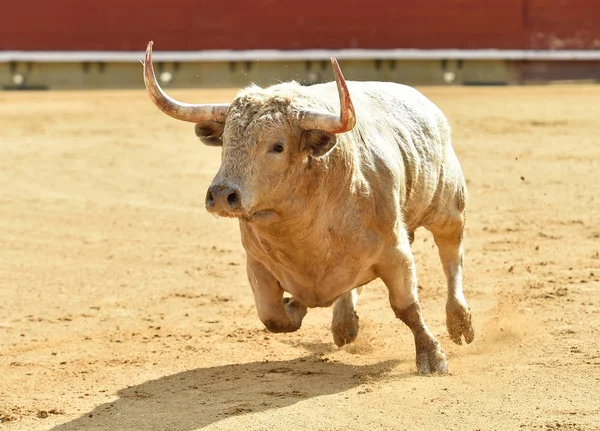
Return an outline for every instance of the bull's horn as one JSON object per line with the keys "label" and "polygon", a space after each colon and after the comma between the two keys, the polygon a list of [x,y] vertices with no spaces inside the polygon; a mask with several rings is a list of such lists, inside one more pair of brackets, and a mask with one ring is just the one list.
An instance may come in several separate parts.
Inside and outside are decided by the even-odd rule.
{"label": "bull's horn", "polygon": [[339,115],[309,110],[302,111],[300,115],[300,123],[302,128],[306,130],[313,130],[315,129],[324,130],[334,134],[347,132],[353,129],[356,123],[356,117],[354,107],[344,78],[336,58],[331,57],[331,61],[338,89],[340,104],[340,111]]}
{"label": "bull's horn", "polygon": [[144,81],[148,92],[155,105],[163,112],[176,119],[196,123],[208,121],[224,122],[227,116],[229,104],[188,104],[177,101],[166,94],[157,82],[152,63],[152,49],[153,43],[151,40],[147,46],[144,65]]}

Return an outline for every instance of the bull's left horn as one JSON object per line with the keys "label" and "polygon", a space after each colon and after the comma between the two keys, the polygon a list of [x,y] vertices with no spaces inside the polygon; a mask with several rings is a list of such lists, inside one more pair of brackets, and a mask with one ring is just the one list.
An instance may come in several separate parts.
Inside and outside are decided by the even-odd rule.
{"label": "bull's left horn", "polygon": [[302,111],[300,114],[300,123],[302,128],[306,130],[316,130],[314,129],[324,130],[334,134],[347,132],[353,129],[356,123],[356,117],[354,107],[348,90],[347,85],[336,58],[331,57],[331,61],[335,78],[337,85],[340,103],[340,111],[339,115],[309,110]]}
{"label": "bull's left horn", "polygon": [[157,82],[152,63],[152,49],[153,43],[151,40],[147,46],[144,65],[144,80],[146,88],[151,98],[155,104],[161,111],[174,118],[179,120],[197,123],[204,121],[208,121],[225,122],[230,104],[189,104],[177,101],[166,94]]}

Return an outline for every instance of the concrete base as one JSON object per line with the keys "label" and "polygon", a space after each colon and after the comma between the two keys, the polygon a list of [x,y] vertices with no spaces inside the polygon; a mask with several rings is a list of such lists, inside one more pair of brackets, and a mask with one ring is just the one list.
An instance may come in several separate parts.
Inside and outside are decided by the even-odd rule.
{"label": "concrete base", "polygon": [[[572,70],[576,79],[582,75],[577,61],[543,62],[543,66],[536,67],[536,62],[505,59],[492,59],[488,60],[474,59],[467,60],[457,59],[412,59],[408,60],[386,59],[350,59],[339,61],[347,80],[370,80],[398,82],[410,85],[504,85],[543,81],[558,75],[562,79],[568,79]],[[315,61],[287,60],[283,61],[196,61],[182,62],[164,61],[155,63],[155,69],[160,82],[166,88],[238,88],[253,83],[263,86],[285,81],[295,80],[304,84],[308,84],[333,80],[331,65],[327,59]],[[143,88],[142,64],[134,62],[21,62],[0,62],[0,87],[6,90],[31,89],[96,89]],[[586,79],[600,79],[600,61],[586,61]],[[560,73],[551,73],[553,64],[560,65]]]}

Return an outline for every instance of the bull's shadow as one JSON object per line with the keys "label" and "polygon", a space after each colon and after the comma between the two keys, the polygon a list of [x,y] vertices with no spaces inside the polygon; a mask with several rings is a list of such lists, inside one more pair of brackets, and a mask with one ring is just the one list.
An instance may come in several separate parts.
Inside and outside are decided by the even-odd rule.
{"label": "bull's shadow", "polygon": [[313,397],[338,393],[360,386],[366,376],[371,382],[384,378],[400,361],[392,360],[364,366],[357,366],[325,361],[316,354],[287,361],[259,362],[196,369],[167,376],[118,391],[119,400],[101,405],[70,422],[54,427],[52,431],[66,431],[96,429],[116,430],[120,429],[151,430],[177,429],[182,430],[194,430],[231,416],[285,407]]}

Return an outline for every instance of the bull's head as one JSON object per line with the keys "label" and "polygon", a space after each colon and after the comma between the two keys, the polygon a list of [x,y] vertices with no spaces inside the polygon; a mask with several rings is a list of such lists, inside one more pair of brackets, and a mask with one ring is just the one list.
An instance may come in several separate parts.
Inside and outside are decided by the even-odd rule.
{"label": "bull's head", "polygon": [[[173,118],[194,123],[197,136],[207,145],[222,146],[222,164],[206,195],[206,207],[209,212],[223,216],[241,218],[248,221],[268,218],[281,210],[285,201],[296,197],[296,189],[305,183],[302,177],[310,167],[312,158],[322,158],[333,149],[337,141],[336,135],[352,130],[356,122],[354,108],[343,75],[335,58],[331,58],[339,96],[340,106],[340,115],[306,107],[298,109],[293,106],[294,94],[300,87],[296,84],[287,87],[283,86],[275,93],[265,93],[251,87],[241,92],[231,104],[190,104],[179,102],[166,95],[157,82],[152,65],[152,41],[147,48],[144,65],[145,84],[151,98],[159,109]],[[306,190],[297,190],[305,195]]]}

